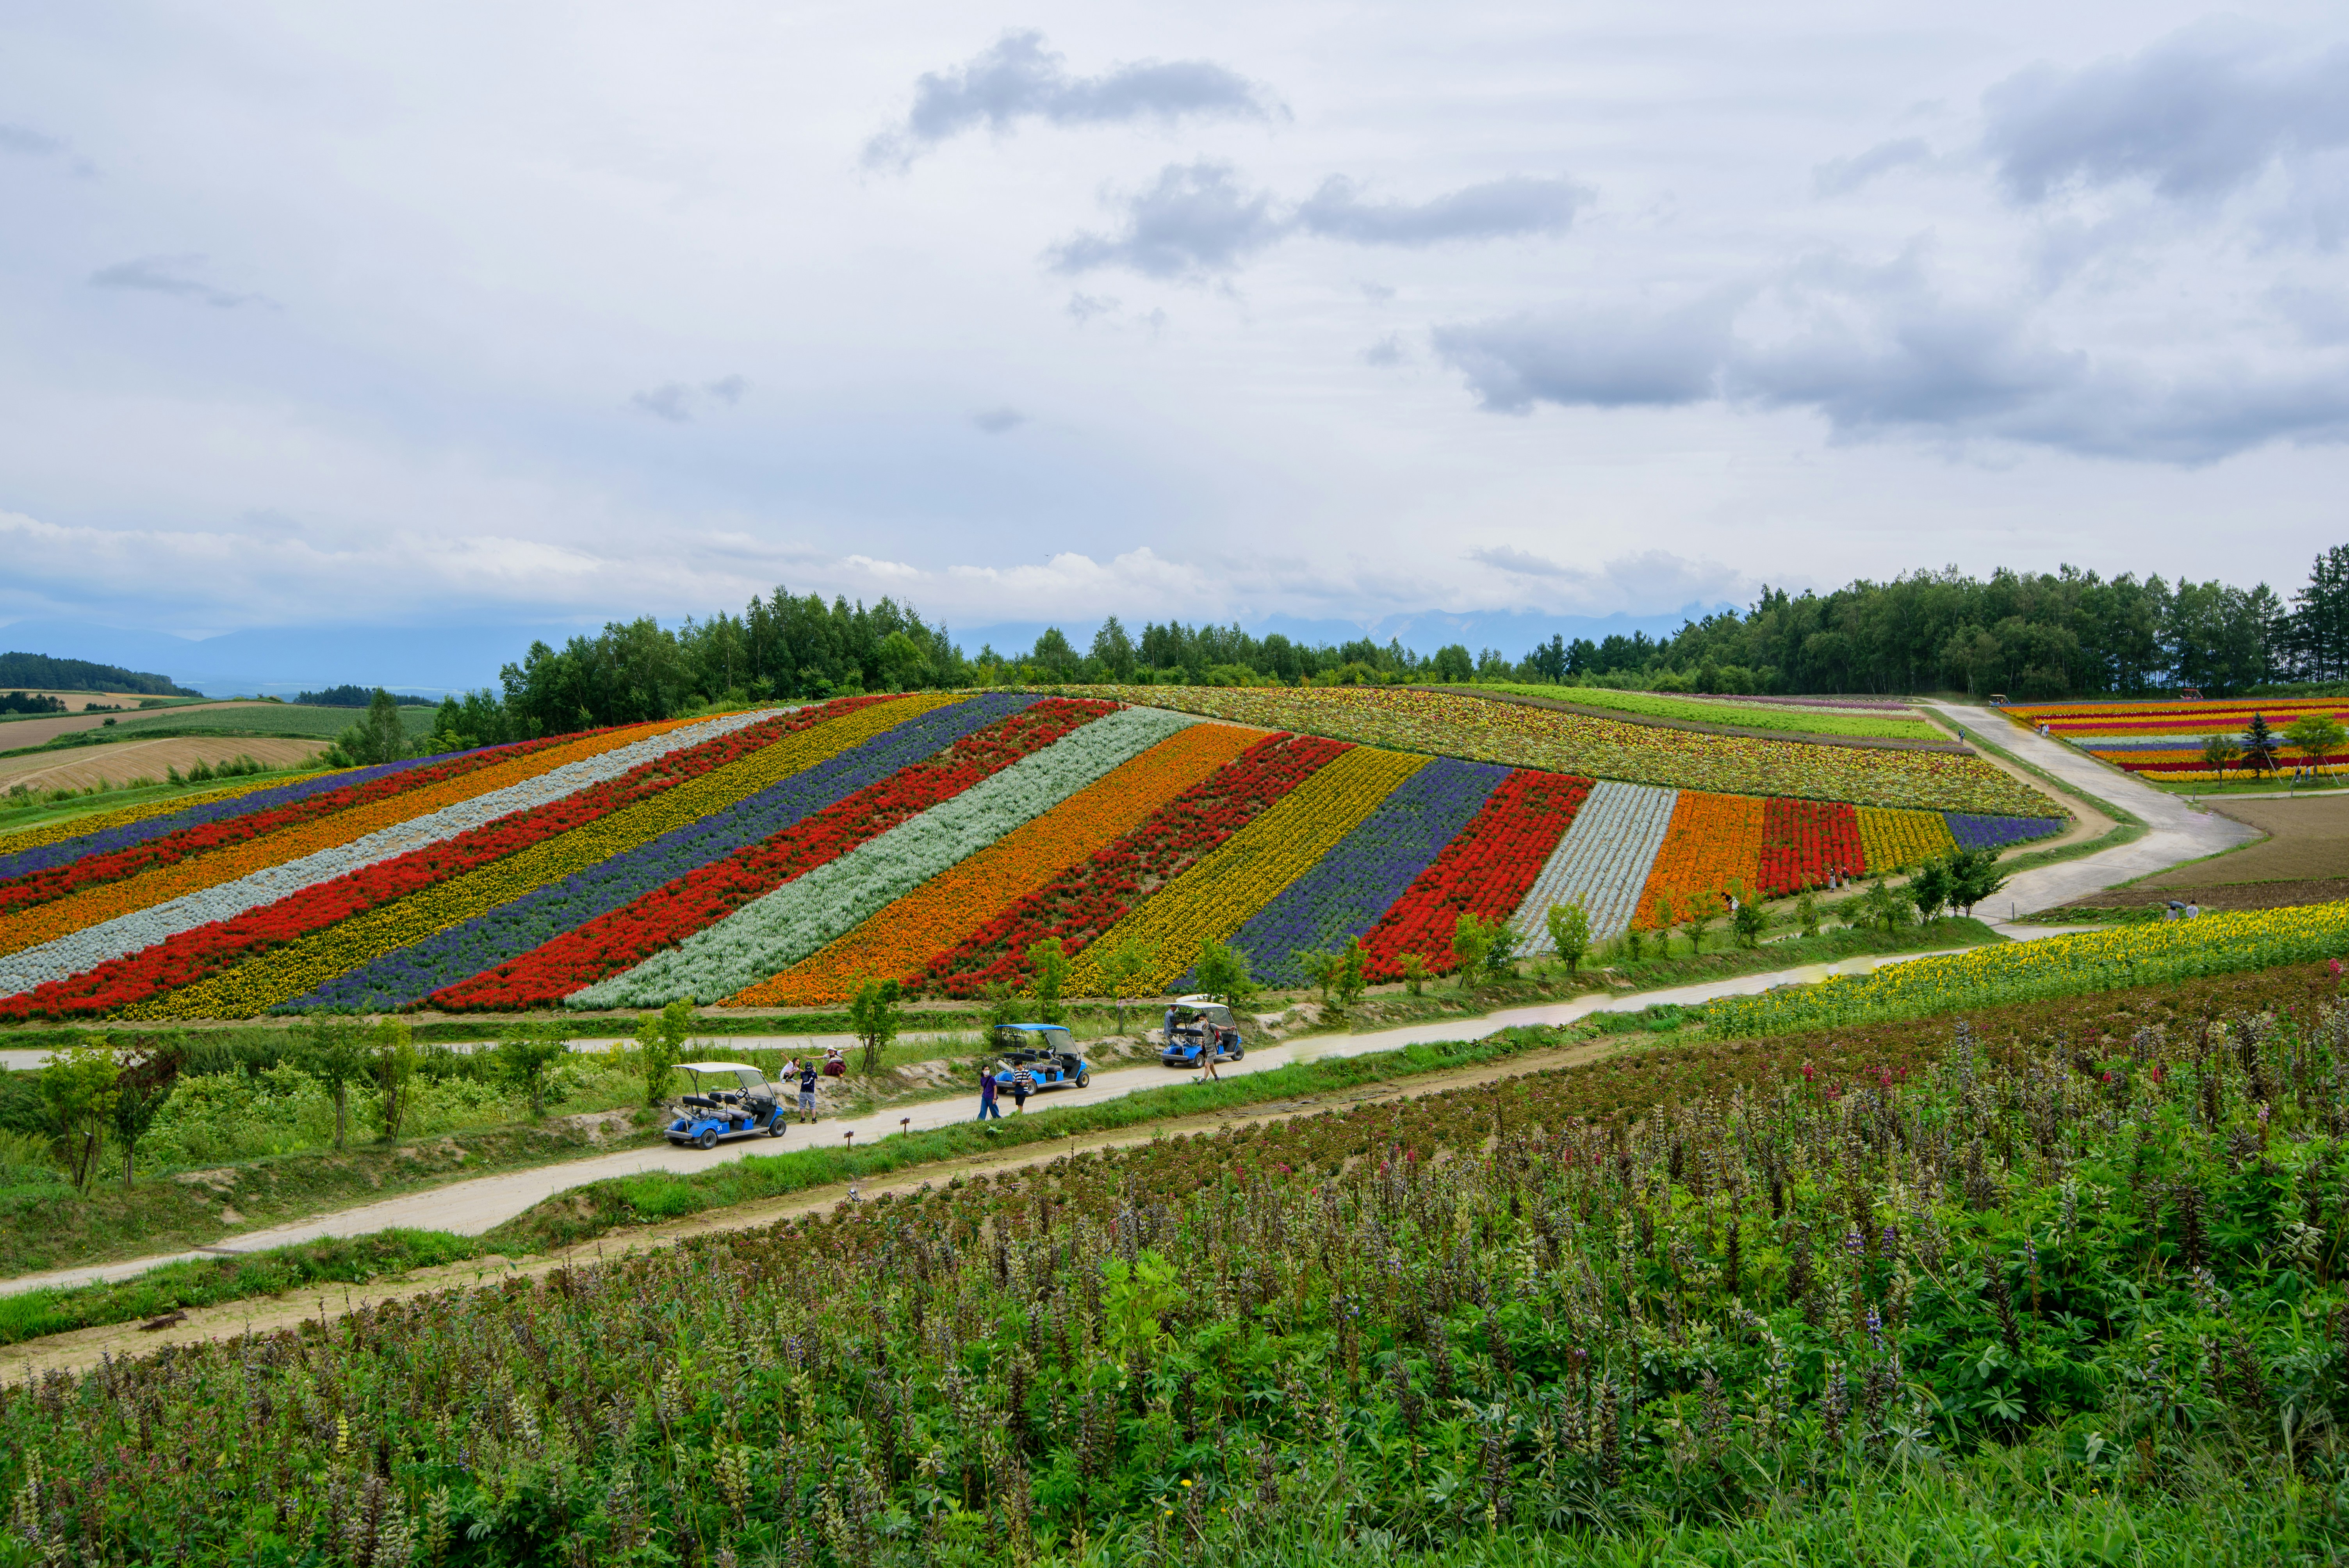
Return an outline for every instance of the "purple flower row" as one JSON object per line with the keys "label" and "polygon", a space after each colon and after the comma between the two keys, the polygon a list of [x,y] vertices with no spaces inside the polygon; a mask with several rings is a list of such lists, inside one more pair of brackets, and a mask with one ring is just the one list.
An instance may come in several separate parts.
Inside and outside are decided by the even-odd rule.
{"label": "purple flower row", "polygon": [[451,759],[444,754],[319,775],[267,789],[191,806],[175,812],[150,817],[90,834],[38,846],[0,858],[0,882],[150,841],[179,830],[289,804],[328,791],[363,784],[389,775]]}
{"label": "purple flower row", "polygon": [[1280,986],[1305,983],[1295,952],[1332,950],[1370,930],[1476,814],[1510,769],[1501,766],[1438,758],[1402,783],[1312,869],[1271,900],[1242,926],[1232,944],[1247,954],[1256,978]]}
{"label": "purple flower row", "polygon": [[1955,842],[1964,849],[1998,848],[2059,832],[2064,825],[2061,819],[1986,815],[1947,811],[1943,814]]}
{"label": "purple flower row", "polygon": [[679,877],[788,830],[807,817],[1039,700],[1039,696],[987,694],[916,716],[860,745],[729,807],[354,970],[277,1007],[278,1012],[398,1008],[510,961]]}

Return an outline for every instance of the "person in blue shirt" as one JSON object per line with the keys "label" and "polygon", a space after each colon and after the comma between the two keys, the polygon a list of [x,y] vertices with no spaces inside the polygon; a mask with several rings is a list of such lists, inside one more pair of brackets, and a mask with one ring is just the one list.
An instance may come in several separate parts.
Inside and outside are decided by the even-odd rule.
{"label": "person in blue shirt", "polygon": [[977,1119],[1000,1119],[996,1075],[991,1066],[982,1066],[980,1078],[980,1107]]}
{"label": "person in blue shirt", "polygon": [[801,1066],[798,1081],[798,1109],[803,1121],[810,1122],[815,1119],[815,1094],[820,1074],[813,1061],[803,1061]]}

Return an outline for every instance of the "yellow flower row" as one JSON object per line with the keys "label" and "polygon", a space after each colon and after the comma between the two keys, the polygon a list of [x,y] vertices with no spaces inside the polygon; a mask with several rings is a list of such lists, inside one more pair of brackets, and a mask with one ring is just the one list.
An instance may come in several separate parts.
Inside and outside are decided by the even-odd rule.
{"label": "yellow flower row", "polygon": [[1844,977],[1713,1004],[1707,1010],[1707,1026],[1722,1035],[1744,1035],[1940,1014],[1954,1010],[2323,959],[2349,952],[2349,902],[2204,916],[2194,920],[2136,923],[2073,935],[2003,944],[1879,967],[1870,975]]}
{"label": "yellow flower row", "polygon": [[1920,866],[1953,851],[1956,845],[1944,817],[1937,812],[1862,807],[1857,810],[1858,830],[1866,858],[1866,869],[1872,873],[1899,871]]}
{"label": "yellow flower row", "polygon": [[0,833],[0,856],[107,830],[140,820],[282,786],[294,781],[281,777],[254,780],[243,780],[217,789],[122,807],[106,812]]}
{"label": "yellow flower row", "polygon": [[220,849],[166,864],[118,882],[103,883],[0,921],[0,954],[9,954],[275,866],[356,841],[374,832],[543,775],[567,764],[583,760],[698,720],[669,720],[616,730],[554,747]]}
{"label": "yellow flower row", "polygon": [[1138,980],[1143,992],[1163,989],[1190,969],[1206,942],[1227,940],[1248,918],[1306,872],[1366,818],[1400,785],[1430,761],[1423,756],[1357,746],[1324,766],[1219,847],[1117,922],[1075,961],[1065,984],[1070,995],[1102,995],[1111,990],[1098,960],[1134,938],[1154,951],[1154,964]]}
{"label": "yellow flower row", "polygon": [[787,1006],[843,1001],[867,978],[909,978],[937,954],[961,941],[1021,898],[1128,834],[1181,793],[1208,778],[1263,738],[1258,732],[1216,724],[1196,724],[1176,733],[871,917],[855,929],[777,976],[726,998],[726,1006]]}
{"label": "yellow flower row", "polygon": [[251,1017],[364,965],[736,803],[924,711],[963,699],[957,696],[924,696],[875,704],[791,735],[752,754],[599,820],[264,954],[205,981],[125,1011],[124,1017]]}

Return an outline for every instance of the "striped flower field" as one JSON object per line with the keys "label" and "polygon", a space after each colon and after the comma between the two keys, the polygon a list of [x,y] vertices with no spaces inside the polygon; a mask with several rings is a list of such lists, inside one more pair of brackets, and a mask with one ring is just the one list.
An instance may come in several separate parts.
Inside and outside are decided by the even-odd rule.
{"label": "striped flower field", "polygon": [[1462,913],[1513,923],[1537,952],[1551,904],[1579,900],[1601,938],[1657,920],[1659,911],[1909,866],[1956,845],[2011,843],[2061,829],[2058,819],[1728,793],[1585,776],[1419,748],[1401,749],[1094,697],[996,692],[876,696],[633,727],[195,796],[0,839],[0,1019],[118,1017],[157,1021],[327,1011],[632,1009],[678,998],[743,1009],[836,1005],[869,978],[894,977],[919,995],[971,995],[991,982],[1028,980],[1030,947],[1050,939],[1071,958],[1071,994],[1106,994],[1102,956],[1135,943],[1147,958],[1139,990],[1180,986],[1206,942],[1231,942],[1268,982],[1299,984],[1299,953],[1363,941],[1374,978],[1392,977],[1414,953],[1436,974],[1454,966],[1449,938]]}

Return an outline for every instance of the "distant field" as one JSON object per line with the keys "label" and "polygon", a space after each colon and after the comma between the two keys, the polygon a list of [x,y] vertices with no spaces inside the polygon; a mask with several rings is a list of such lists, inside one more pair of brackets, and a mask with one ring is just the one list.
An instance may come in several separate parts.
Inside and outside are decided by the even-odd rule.
{"label": "distant field", "polygon": [[1875,738],[1936,739],[1942,737],[1920,717],[1866,717],[1771,704],[1751,704],[1605,688],[1485,683],[1491,690],[1617,710],[1661,719],[1734,725],[1792,733],[1822,734]]}
{"label": "distant field", "polygon": [[[155,730],[186,731],[200,730],[301,735],[330,739],[366,716],[361,709],[254,702],[209,707],[198,711],[152,711],[136,717],[125,717],[113,727],[119,735]],[[404,707],[399,710],[404,728],[411,738],[430,734],[437,710],[422,707]]]}
{"label": "distant field", "polygon": [[169,768],[185,772],[201,763],[215,766],[246,755],[273,769],[295,766],[324,749],[321,740],[243,736],[160,738],[0,759],[0,791],[20,784],[37,790],[84,789],[96,786],[119,787],[139,777],[162,781]]}

